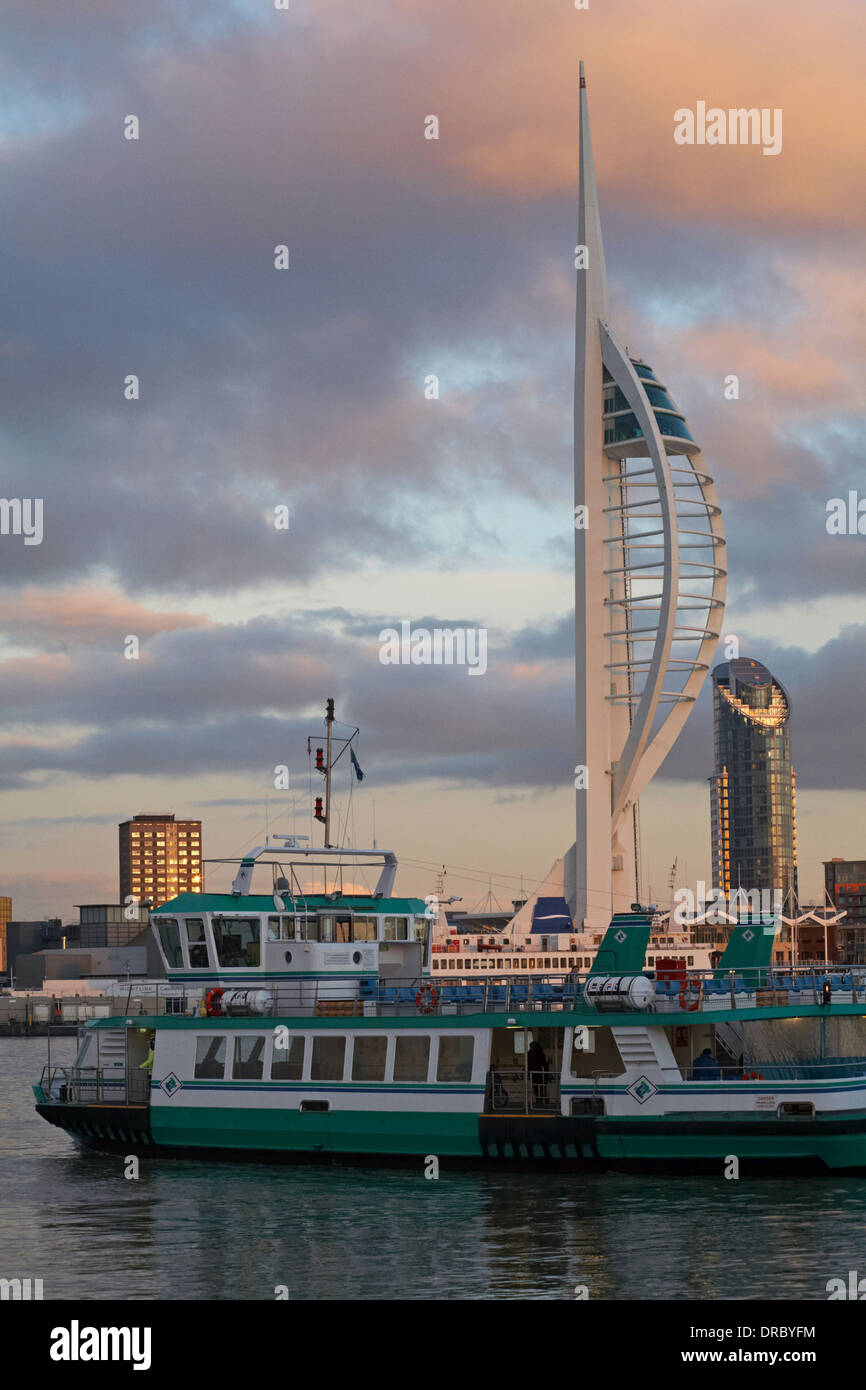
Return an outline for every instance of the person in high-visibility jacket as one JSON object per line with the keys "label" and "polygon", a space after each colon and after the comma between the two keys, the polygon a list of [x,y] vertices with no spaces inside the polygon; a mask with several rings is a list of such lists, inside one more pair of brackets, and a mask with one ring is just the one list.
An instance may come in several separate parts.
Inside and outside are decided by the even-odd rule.
{"label": "person in high-visibility jacket", "polygon": [[150,1041],[149,1051],[144,1061],[140,1064],[139,1069],[143,1069],[152,1074],[154,1059],[154,1047],[155,1037],[151,1034]]}

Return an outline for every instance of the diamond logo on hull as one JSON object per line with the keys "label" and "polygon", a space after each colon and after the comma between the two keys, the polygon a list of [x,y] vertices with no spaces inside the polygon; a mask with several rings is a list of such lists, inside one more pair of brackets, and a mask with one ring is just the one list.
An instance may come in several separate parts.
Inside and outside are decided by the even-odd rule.
{"label": "diamond logo on hull", "polygon": [[175,1092],[182,1088],[182,1082],[176,1077],[174,1073],[170,1073],[160,1081],[160,1088],[170,1099]]}
{"label": "diamond logo on hull", "polygon": [[627,1089],[627,1093],[633,1097],[638,1103],[642,1104],[647,1100],[657,1093],[658,1088],[649,1081],[645,1076],[642,1076]]}
{"label": "diamond logo on hull", "polygon": [[614,940],[619,944],[621,944],[625,942],[627,938],[627,934],[624,930],[620,929],[614,936]]}

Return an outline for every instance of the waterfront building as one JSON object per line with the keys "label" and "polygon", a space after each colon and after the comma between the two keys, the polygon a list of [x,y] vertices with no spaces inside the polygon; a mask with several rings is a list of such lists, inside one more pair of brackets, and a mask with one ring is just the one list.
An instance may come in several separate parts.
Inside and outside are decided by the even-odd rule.
{"label": "waterfront building", "polygon": [[125,946],[141,935],[149,924],[149,910],[142,905],[100,904],[78,905],[79,921],[77,941],[81,949],[117,947]]}
{"label": "waterfront building", "polygon": [[46,949],[54,947],[60,948],[69,929],[64,927],[60,918],[37,920],[11,920],[6,925],[6,972],[16,978],[23,959]]}
{"label": "waterfront building", "polygon": [[740,658],[718,665],[713,672],[715,770],[711,782],[711,827],[713,887],[731,896],[739,890],[780,890],[784,908],[797,903],[796,783],[790,756],[790,702],[786,691],[765,666],[752,659]]}
{"label": "waterfront building", "polygon": [[612,915],[641,900],[638,798],[673,746],[706,677],[721,627],[725,592],[725,545],[720,506],[701,451],[665,380],[665,376],[623,344],[611,322],[584,73],[580,68],[580,185],[578,230],[574,410],[576,738],[576,838],[565,864],[564,895],[576,931],[605,931]]}
{"label": "waterfront building", "polygon": [[847,961],[866,964],[866,859],[854,860],[835,858],[824,862],[825,888],[828,899],[839,910],[844,910],[845,916],[836,929],[842,947],[841,956]]}
{"label": "waterfront building", "polygon": [[0,974],[5,974],[7,969],[7,944],[6,940],[7,928],[12,916],[12,897],[0,895]]}
{"label": "waterfront building", "polygon": [[830,906],[818,904],[799,904],[790,914],[783,913],[774,945],[774,963],[778,965],[806,965],[849,961],[845,949],[840,945],[839,926],[846,914]]}
{"label": "waterfront building", "polygon": [[132,897],[143,903],[149,901],[156,907],[183,892],[199,893],[204,891],[200,821],[178,821],[173,814],[139,814],[119,825],[120,899],[123,905]]}

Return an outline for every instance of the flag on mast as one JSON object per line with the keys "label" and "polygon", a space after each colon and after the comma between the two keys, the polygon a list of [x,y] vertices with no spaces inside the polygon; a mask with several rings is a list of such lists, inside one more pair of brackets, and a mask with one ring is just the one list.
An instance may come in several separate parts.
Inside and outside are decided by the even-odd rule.
{"label": "flag on mast", "polygon": [[358,782],[364,781],[364,774],[361,769],[354,751],[350,746],[350,755],[351,763],[354,769]]}

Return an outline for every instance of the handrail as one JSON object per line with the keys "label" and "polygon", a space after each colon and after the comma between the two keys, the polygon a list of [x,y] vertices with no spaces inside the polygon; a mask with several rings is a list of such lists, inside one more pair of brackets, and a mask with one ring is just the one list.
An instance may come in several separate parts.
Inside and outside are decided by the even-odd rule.
{"label": "handrail", "polygon": [[92,1104],[137,1105],[150,1103],[150,1072],[141,1073],[136,1069],[128,1070],[126,1066],[114,1068],[94,1067],[67,1067],[44,1065],[39,1084],[49,1102],[68,1104]]}
{"label": "handrail", "polygon": [[[569,1011],[582,1005],[586,982],[599,972],[549,972],[523,975],[492,970],[481,974],[463,970],[447,976],[382,977],[348,981],[321,975],[313,979],[285,980],[272,987],[269,1005],[257,1004],[255,1016],[337,1017],[342,1016],[399,1017],[421,1014],[434,1016]],[[623,979],[641,977],[654,984],[654,994],[647,1007],[652,1013],[680,1015],[685,1023],[691,1014],[805,1002],[828,1005],[835,1001],[859,1003],[866,995],[866,969],[761,966],[729,971],[684,969],[671,974],[647,970],[619,974]],[[623,1016],[634,1010],[622,1009]]]}
{"label": "handrail", "polygon": [[528,1114],[534,1112],[557,1113],[560,1107],[560,1073],[549,1070],[529,1070],[525,1068],[513,1068],[491,1067],[487,1073],[484,1106],[486,1113],[521,1113]]}
{"label": "handrail", "polygon": [[700,1067],[682,1065],[683,1079],[686,1083],[734,1080],[771,1082],[775,1081],[820,1080],[866,1078],[866,1058],[852,1059],[816,1063],[800,1060],[790,1062],[749,1060],[738,1066],[725,1066],[715,1065],[706,1069],[706,1074]]}

